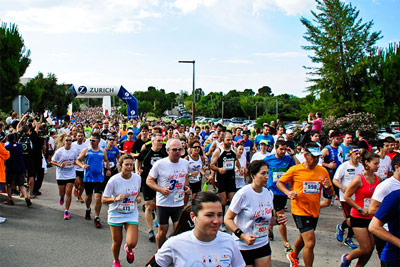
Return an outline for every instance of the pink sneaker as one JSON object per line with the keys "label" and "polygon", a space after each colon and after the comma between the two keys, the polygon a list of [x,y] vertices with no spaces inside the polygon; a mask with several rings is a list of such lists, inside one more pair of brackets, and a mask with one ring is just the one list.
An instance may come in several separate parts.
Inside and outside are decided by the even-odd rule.
{"label": "pink sneaker", "polygon": [[64,197],[62,196],[60,196],[59,200],[59,204],[62,205],[64,204]]}
{"label": "pink sneaker", "polygon": [[64,214],[64,220],[69,220],[70,218],[69,212],[67,211],[65,211]]}
{"label": "pink sneaker", "polygon": [[129,252],[127,244],[125,244],[124,248],[127,254],[126,258],[128,263],[131,263],[129,264],[133,263],[134,259],[134,254],[133,250],[130,250]]}
{"label": "pink sneaker", "polygon": [[113,265],[111,266],[116,267],[121,267],[120,261],[118,260],[119,261],[114,260],[113,263]]}

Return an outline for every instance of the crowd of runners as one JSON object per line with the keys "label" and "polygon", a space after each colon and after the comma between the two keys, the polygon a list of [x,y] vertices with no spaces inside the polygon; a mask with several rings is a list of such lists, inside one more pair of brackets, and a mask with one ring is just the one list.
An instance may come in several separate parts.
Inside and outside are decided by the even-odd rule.
{"label": "crowd of runners", "polygon": [[[126,238],[124,249],[128,263],[134,262],[134,249],[138,244],[139,212],[143,212],[147,229],[149,242],[155,242],[158,250],[147,266],[260,266],[271,266],[271,252],[270,241],[274,240],[274,228],[278,228],[283,241],[282,245],[290,266],[298,266],[301,251],[305,267],[313,266],[317,224],[321,208],[328,207],[338,200],[344,216],[336,225],[336,240],[349,247],[349,252],[340,256],[340,266],[345,267],[356,261],[356,266],[365,266],[376,248],[381,261],[381,266],[400,266],[400,170],[399,141],[391,137],[377,141],[377,151],[373,151],[370,140],[365,140],[363,131],[351,132],[330,131],[326,144],[320,144],[322,123],[321,114],[310,115],[305,126],[301,130],[301,143],[296,143],[293,131],[280,124],[264,124],[259,135],[254,136],[246,127],[229,129],[220,124],[186,125],[163,121],[129,120],[121,116],[104,115],[100,108],[89,108],[53,125],[42,118],[27,114],[17,121],[15,114],[0,123],[0,183],[4,183],[8,198],[3,204],[15,205],[13,198],[16,194],[24,198],[28,207],[35,204],[35,198],[42,194],[40,190],[47,168],[55,166],[59,198],[64,220],[72,220],[69,210],[74,199],[87,207],[82,213],[86,220],[93,220],[94,227],[101,228],[104,220],[100,215],[103,204],[108,204],[107,223],[111,231],[112,241],[113,267],[121,266],[120,253],[124,231]],[[288,212],[292,214],[299,236],[294,240],[288,240]],[[172,233],[168,236],[170,220],[173,226]],[[356,237],[358,245],[352,240]]]}

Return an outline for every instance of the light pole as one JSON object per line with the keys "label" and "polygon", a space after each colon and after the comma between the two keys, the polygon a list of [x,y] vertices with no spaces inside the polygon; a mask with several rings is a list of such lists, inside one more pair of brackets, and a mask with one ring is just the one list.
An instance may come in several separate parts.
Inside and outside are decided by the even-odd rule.
{"label": "light pole", "polygon": [[196,122],[195,121],[195,60],[191,60],[193,61],[178,61],[178,63],[189,63],[193,64],[193,81],[192,98],[192,123]]}

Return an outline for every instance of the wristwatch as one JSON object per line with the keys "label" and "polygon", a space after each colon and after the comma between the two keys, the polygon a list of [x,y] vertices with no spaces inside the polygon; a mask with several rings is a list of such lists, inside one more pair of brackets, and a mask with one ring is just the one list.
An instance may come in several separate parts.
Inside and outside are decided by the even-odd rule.
{"label": "wristwatch", "polygon": [[362,208],[361,207],[356,210],[360,213],[362,213]]}

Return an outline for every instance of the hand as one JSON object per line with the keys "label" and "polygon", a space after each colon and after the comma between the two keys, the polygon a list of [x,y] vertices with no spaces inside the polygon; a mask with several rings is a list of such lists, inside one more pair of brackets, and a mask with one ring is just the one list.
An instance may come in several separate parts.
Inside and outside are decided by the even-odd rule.
{"label": "hand", "polygon": [[89,168],[89,165],[85,164],[84,165],[82,168],[85,169]]}
{"label": "hand", "polygon": [[141,175],[143,172],[143,170],[141,169],[137,171],[136,170],[136,174]]}
{"label": "hand", "polygon": [[368,216],[369,214],[368,209],[363,208],[361,214],[364,216]]}
{"label": "hand", "polygon": [[287,148],[287,153],[291,156],[293,156],[295,154],[292,148],[288,147]]}
{"label": "hand", "polygon": [[326,190],[328,188],[331,186],[328,178],[326,178],[322,181],[322,184]]}
{"label": "hand", "polygon": [[253,235],[250,235],[242,234],[240,238],[248,245],[250,245],[254,244],[255,241],[257,237]]}
{"label": "hand", "polygon": [[344,194],[347,189],[347,187],[346,186],[342,186],[341,190]]}
{"label": "hand", "polygon": [[328,168],[332,169],[336,169],[336,165],[337,166],[335,162],[332,162],[328,164]]}
{"label": "hand", "polygon": [[191,176],[194,177],[198,176],[199,172],[197,171],[193,172],[192,171]]}
{"label": "hand", "polygon": [[140,195],[138,196],[137,196],[136,200],[137,204],[140,204],[142,199]]}
{"label": "hand", "polygon": [[207,179],[206,183],[210,184],[213,180],[213,178],[214,177],[210,176],[205,178]]}
{"label": "hand", "polygon": [[122,194],[118,195],[115,199],[115,201],[121,201],[125,199],[126,195],[125,194]]}
{"label": "hand", "polygon": [[297,195],[297,192],[295,191],[290,191],[288,195],[288,198],[292,200],[296,199]]}
{"label": "hand", "polygon": [[220,174],[225,174],[226,173],[226,169],[224,168],[219,168],[218,171]]}
{"label": "hand", "polygon": [[171,192],[168,187],[164,187],[162,188],[161,188],[159,192],[165,197],[169,197],[168,196],[170,193]]}
{"label": "hand", "polygon": [[185,194],[190,195],[191,193],[191,188],[190,190],[189,186],[185,186]]}
{"label": "hand", "polygon": [[63,168],[64,168],[66,164],[67,163],[63,162],[60,167]]}
{"label": "hand", "polygon": [[288,221],[288,219],[286,215],[284,214],[278,214],[277,221],[278,223],[283,225],[287,225]]}

